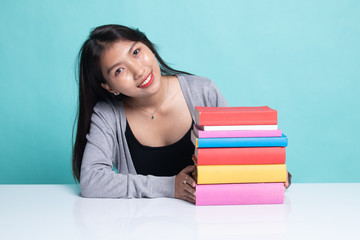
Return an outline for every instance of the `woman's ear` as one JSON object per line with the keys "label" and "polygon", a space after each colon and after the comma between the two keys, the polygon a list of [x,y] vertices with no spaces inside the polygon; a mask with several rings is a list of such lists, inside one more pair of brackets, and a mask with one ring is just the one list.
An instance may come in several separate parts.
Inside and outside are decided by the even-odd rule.
{"label": "woman's ear", "polygon": [[116,96],[120,94],[117,92],[108,85],[108,83],[101,83],[101,87],[102,87],[106,90],[112,94],[116,95]]}
{"label": "woman's ear", "polygon": [[106,83],[101,83],[101,87],[110,92],[111,92],[110,89],[109,85]]}

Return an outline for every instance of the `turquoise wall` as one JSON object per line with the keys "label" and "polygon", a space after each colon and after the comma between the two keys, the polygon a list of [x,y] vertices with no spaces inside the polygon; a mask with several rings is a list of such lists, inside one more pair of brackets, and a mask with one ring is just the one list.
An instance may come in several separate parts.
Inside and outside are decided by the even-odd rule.
{"label": "turquoise wall", "polygon": [[260,1],[212,1],[206,0],[198,1],[188,0],[180,1],[100,0],[58,1],[40,0],[34,1],[16,0],[1,0],[0,8],[0,183],[72,183],[71,166],[71,135],[77,100],[77,86],[75,80],[75,61],[78,50],[92,28],[101,24],[116,23],[140,28],[159,48],[162,55],[173,67],[211,78],[218,86],[232,106],[249,106],[268,105],[278,110],[279,127],[288,135],[287,164],[294,177],[294,182],[360,182],[360,155],[359,151],[360,117],[360,1],[325,0],[317,1],[282,1],[278,0]]}

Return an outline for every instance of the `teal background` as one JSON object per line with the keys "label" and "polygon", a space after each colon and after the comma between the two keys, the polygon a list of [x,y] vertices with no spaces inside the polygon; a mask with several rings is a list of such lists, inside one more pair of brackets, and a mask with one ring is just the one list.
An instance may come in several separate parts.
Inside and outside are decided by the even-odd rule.
{"label": "teal background", "polygon": [[232,106],[256,106],[267,105],[278,110],[279,126],[289,138],[289,145],[287,149],[287,165],[294,182],[360,182],[360,156],[359,152],[360,120],[360,1],[323,0],[319,1],[234,1],[185,0],[181,1],[99,0],[59,1],[39,0],[35,1],[17,0],[1,0],[0,5],[0,178],[0,184],[37,183],[73,183],[71,172],[71,135],[77,101],[77,87],[75,79],[76,56],[83,42],[92,28],[99,25],[114,23],[137,27],[146,33],[149,39],[158,45],[160,54],[173,67],[211,78],[217,85]]}

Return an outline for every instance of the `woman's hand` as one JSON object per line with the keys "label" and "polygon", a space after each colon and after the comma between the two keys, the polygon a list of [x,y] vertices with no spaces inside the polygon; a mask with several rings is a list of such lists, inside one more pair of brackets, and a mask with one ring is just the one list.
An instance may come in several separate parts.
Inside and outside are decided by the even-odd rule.
{"label": "woman's hand", "polygon": [[285,190],[289,187],[289,184],[288,177],[286,181],[284,184]]}
{"label": "woman's hand", "polygon": [[180,199],[185,200],[187,201],[195,204],[196,196],[195,189],[196,183],[194,179],[192,178],[190,174],[197,168],[194,164],[193,166],[189,166],[183,169],[180,173],[176,175],[175,180],[175,193],[174,197]]}
{"label": "woman's hand", "polygon": [[291,180],[292,176],[288,171],[287,179],[285,183],[284,182],[285,191],[291,184]]}

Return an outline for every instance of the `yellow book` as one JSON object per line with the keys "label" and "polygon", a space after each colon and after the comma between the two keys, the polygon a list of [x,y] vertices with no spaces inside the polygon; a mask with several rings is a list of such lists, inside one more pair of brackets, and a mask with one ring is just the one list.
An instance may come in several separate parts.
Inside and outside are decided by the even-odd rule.
{"label": "yellow book", "polygon": [[270,164],[266,165],[204,165],[198,166],[194,175],[197,181],[197,184],[216,184],[239,183],[250,183],[279,182],[285,182],[287,178],[287,169],[285,164]]}

